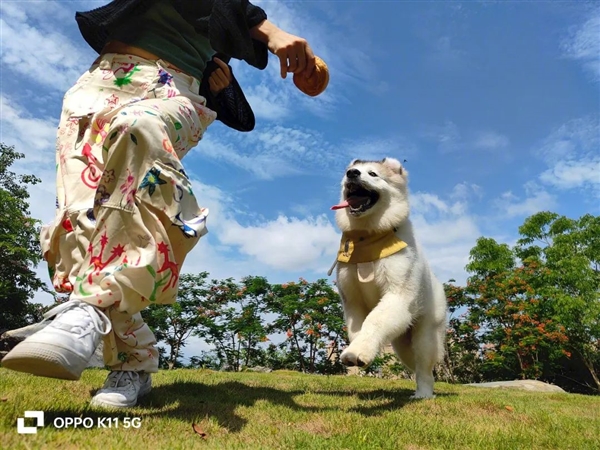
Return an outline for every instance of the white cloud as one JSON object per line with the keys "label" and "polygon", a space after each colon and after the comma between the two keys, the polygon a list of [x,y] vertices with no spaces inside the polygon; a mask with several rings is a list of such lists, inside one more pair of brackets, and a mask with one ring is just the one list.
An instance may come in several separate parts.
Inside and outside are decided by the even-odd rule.
{"label": "white cloud", "polygon": [[555,163],[576,157],[582,154],[596,154],[600,145],[600,116],[595,115],[574,119],[567,122],[556,129],[543,141],[535,153],[542,158],[549,164]]}
{"label": "white cloud", "polygon": [[600,188],[600,157],[592,160],[566,161],[563,163],[558,163],[552,168],[547,170],[540,175],[540,180],[545,183],[560,189],[571,189],[583,187],[589,185]]}
{"label": "white cloud", "polygon": [[56,138],[56,128],[59,121],[52,118],[37,118],[33,116],[19,105],[10,97],[0,92],[0,138],[6,145],[14,145],[17,151],[25,154],[27,159],[27,164],[36,163],[40,163],[46,166],[54,163],[55,157],[53,150]]}
{"label": "white cloud", "polygon": [[223,242],[238,246],[241,252],[274,269],[293,272],[302,271],[322,270],[327,263],[322,259],[329,255],[332,260],[339,245],[339,236],[337,231],[329,220],[324,216],[312,217],[301,219],[279,216],[277,219],[252,226],[242,226],[234,221],[226,223],[219,239]]}
{"label": "white cloud", "polygon": [[[261,275],[276,274],[280,277],[284,277],[286,273],[312,272],[323,277],[331,264],[339,243],[339,234],[334,226],[325,216],[311,217],[300,219],[281,215],[272,221],[260,217],[254,218],[251,224],[243,225],[239,222],[248,213],[238,207],[236,197],[214,186],[204,184],[191,174],[194,191],[200,205],[209,209],[207,224],[209,234],[202,238],[186,259],[183,269],[187,273],[209,272],[212,278],[225,278],[232,277],[238,279],[250,275]],[[269,277],[270,281],[275,282],[284,280],[273,280]]]}
{"label": "white cloud", "polygon": [[590,188],[599,192],[600,184],[600,116],[595,115],[572,120],[555,129],[541,144],[535,153],[545,161],[549,168],[542,173],[539,178],[542,183],[563,190],[571,189]]}
{"label": "white cloud", "polygon": [[504,148],[508,147],[510,142],[507,136],[491,131],[487,131],[485,132],[481,132],[476,135],[474,139],[473,146],[480,149],[487,150],[495,150]]}
{"label": "white cloud", "polygon": [[433,139],[437,142],[439,150],[443,153],[451,152],[457,150],[462,140],[460,132],[456,124],[448,120],[442,126],[432,127],[425,134],[425,136]]}
{"label": "white cloud", "polygon": [[39,178],[41,183],[28,187],[30,197],[29,202],[30,206],[29,210],[33,217],[45,223],[51,221],[54,217],[54,208],[56,195],[55,190],[55,155],[56,121],[49,119],[42,119],[33,117],[19,105],[4,94],[0,93],[0,139],[4,144],[14,146],[16,151],[25,155],[24,159],[16,161],[12,169],[18,174],[32,174]]}
{"label": "white cloud", "polygon": [[472,198],[474,196],[480,199],[483,197],[483,192],[481,187],[477,185],[472,183],[463,182],[456,185],[453,189],[450,197],[454,199],[465,200]]}
{"label": "white cloud", "polygon": [[452,214],[449,218],[440,220],[435,222],[429,222],[422,216],[416,216],[415,223],[424,246],[437,246],[452,245],[459,241],[470,240],[478,234],[478,228],[473,218],[465,215]]}
{"label": "white cloud", "polygon": [[[39,15],[41,11],[48,11],[44,23],[61,23],[62,8],[55,4],[26,2],[20,3],[2,3],[1,9],[3,16],[0,20],[1,39],[0,58],[3,67],[2,72],[10,71],[29,80],[33,83],[43,85],[45,89],[64,91],[70,87],[87,68],[92,61],[90,53],[84,51],[82,47],[76,45],[64,34],[60,32],[55,28],[44,30],[40,27],[34,26],[32,16]],[[42,9],[36,11],[38,6]]]}
{"label": "white cloud", "polygon": [[582,24],[572,29],[569,36],[563,40],[561,47],[565,57],[575,60],[580,61],[586,71],[594,81],[600,81],[600,8],[595,8],[588,19]]}
{"label": "white cloud", "polygon": [[264,84],[250,87],[245,94],[248,101],[252,108],[257,119],[263,119],[278,122],[288,118],[292,113],[289,102],[289,96],[285,95],[283,90],[276,92],[270,89]]}
{"label": "white cloud", "polygon": [[526,198],[519,198],[510,191],[505,192],[496,202],[497,207],[501,210],[503,216],[508,218],[528,216],[542,211],[554,209],[557,205],[556,198],[545,190],[539,188],[532,183],[525,185],[526,194]]}
{"label": "white cloud", "polygon": [[510,141],[508,137],[492,130],[481,130],[477,131],[469,130],[462,132],[456,124],[450,120],[446,120],[443,125],[425,127],[424,131],[421,134],[424,138],[437,143],[438,149],[441,153],[448,153],[457,151],[472,150],[497,151],[509,147]]}
{"label": "white cloud", "polygon": [[476,241],[482,234],[477,223],[478,219],[472,212],[470,206],[474,198],[480,196],[479,187],[462,183],[455,186],[446,200],[435,194],[426,192],[417,192],[411,195],[411,215],[417,239],[423,246],[425,253],[436,276],[443,282],[454,279],[459,283],[464,283],[467,275],[464,269],[468,261],[469,253]]}
{"label": "white cloud", "polygon": [[435,194],[417,192],[411,196],[410,200],[411,204],[411,207],[414,212],[423,214],[434,211],[439,211],[443,213],[449,212],[451,208]]}
{"label": "white cloud", "polygon": [[224,161],[249,172],[259,179],[268,180],[292,175],[307,174],[339,174],[340,178],[343,170],[353,158],[380,159],[387,156],[395,157],[401,160],[416,154],[415,146],[402,137],[361,136],[355,140],[349,139],[337,145],[327,140],[323,134],[314,130],[294,126],[272,125],[260,126],[250,133],[235,132],[219,125],[213,126],[195,150],[200,155],[219,161]]}
{"label": "white cloud", "polygon": [[276,125],[259,128],[248,134],[233,132],[224,128],[208,131],[205,137],[196,149],[200,153],[204,156],[217,160],[225,161],[249,172],[260,179],[271,179],[300,173],[315,167],[331,159],[332,154],[327,152],[319,153],[325,144],[323,138],[315,132]]}

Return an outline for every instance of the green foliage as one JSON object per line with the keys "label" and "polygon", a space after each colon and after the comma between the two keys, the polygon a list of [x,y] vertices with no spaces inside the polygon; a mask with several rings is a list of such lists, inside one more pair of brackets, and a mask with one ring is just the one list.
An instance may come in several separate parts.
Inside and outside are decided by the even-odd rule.
{"label": "green foliage", "polygon": [[198,311],[207,292],[206,281],[208,274],[204,272],[197,275],[185,274],[180,277],[180,281],[177,301],[172,305],[160,305],[154,304],[142,311],[143,318],[153,331],[158,341],[166,343],[169,347],[168,355],[163,349],[160,356],[161,366],[170,368],[181,367],[180,360],[186,341],[203,321]]}
{"label": "green foliage", "polygon": [[600,392],[600,217],[587,214],[576,220],[571,219],[548,212],[543,212],[528,218],[519,231],[523,237],[517,243],[516,254],[522,259],[543,265],[547,269],[543,292],[554,300],[552,311],[555,319],[565,327],[568,340],[566,351],[569,357],[573,354],[585,367],[596,390]]}
{"label": "green foliage", "polygon": [[490,379],[533,378],[554,382],[568,389],[600,392],[598,373],[600,364],[600,217],[585,215],[576,221],[550,212],[541,212],[528,218],[519,229],[521,237],[514,248],[487,238],[480,238],[471,252],[467,269],[471,274],[465,288],[446,284],[450,313],[465,311],[460,317],[451,317],[448,342],[449,360],[453,375],[460,381],[477,381]]}
{"label": "green foliage", "polygon": [[[191,334],[200,337],[213,349],[191,358],[188,367],[196,367],[238,371],[245,367],[264,366],[274,369],[287,369],[327,374],[345,372],[339,358],[341,348],[346,342],[344,322],[339,296],[325,280],[309,283],[301,278],[299,283],[272,285],[263,277],[249,276],[237,283],[232,279],[207,281],[207,273],[196,275],[181,275],[178,301],[173,305],[153,305],[141,313],[155,333],[158,341],[167,344],[169,351],[161,350],[161,367],[182,367],[181,356],[182,350]],[[275,340],[282,338],[283,342],[276,344],[270,341],[269,337]]]}
{"label": "green foliage", "polygon": [[338,373],[343,370],[339,360],[340,349],[347,341],[340,297],[324,279],[311,283],[301,278],[298,283],[292,282],[273,286],[271,295],[267,297],[267,311],[277,316],[269,327],[270,332],[285,334],[285,340],[279,347],[295,355],[296,365],[295,369],[311,373],[317,372],[324,373]]}
{"label": "green foliage", "polygon": [[0,330],[17,328],[37,321],[40,317],[40,305],[30,303],[29,301],[39,289],[47,290],[44,284],[36,275],[33,269],[41,260],[41,252],[39,242],[39,222],[30,217],[28,200],[29,198],[28,187],[41,181],[33,175],[18,175],[8,169],[18,160],[25,156],[15,151],[14,147],[0,144],[0,204],[2,208],[0,215],[0,303],[2,307],[0,313]]}
{"label": "green foliage", "polygon": [[244,365],[248,366],[256,364],[262,351],[257,347],[259,343],[267,341],[267,335],[262,318],[264,299],[269,290],[269,285],[264,277],[245,277],[239,285],[231,279],[221,280],[213,280],[198,310],[200,317],[200,326],[195,333],[213,347],[217,358],[226,369],[237,371]]}

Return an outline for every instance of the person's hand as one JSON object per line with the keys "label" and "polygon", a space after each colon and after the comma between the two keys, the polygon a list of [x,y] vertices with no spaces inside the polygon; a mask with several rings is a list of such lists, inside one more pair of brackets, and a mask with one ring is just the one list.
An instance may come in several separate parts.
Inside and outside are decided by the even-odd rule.
{"label": "person's hand", "polygon": [[212,72],[209,78],[209,86],[211,91],[213,95],[217,95],[219,93],[228,86],[229,86],[232,80],[231,72],[228,65],[217,57],[213,58],[213,60],[220,67]]}
{"label": "person's hand", "polygon": [[269,35],[268,42],[268,49],[280,59],[281,77],[285,79],[288,73],[297,73],[307,77],[311,75],[315,67],[315,57],[311,48],[306,40],[288,33],[279,29]]}

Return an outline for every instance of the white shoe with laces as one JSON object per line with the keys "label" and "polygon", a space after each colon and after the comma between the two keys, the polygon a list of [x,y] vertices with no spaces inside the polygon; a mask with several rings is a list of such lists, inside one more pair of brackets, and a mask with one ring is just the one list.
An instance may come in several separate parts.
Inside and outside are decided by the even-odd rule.
{"label": "white shoe with laces", "polygon": [[131,407],[135,406],[139,398],[151,391],[151,378],[150,374],[144,372],[124,371],[111,371],[107,377],[102,389],[100,389],[92,399],[91,406],[120,408]]}
{"label": "white shoe with laces", "polygon": [[2,360],[1,365],[6,368],[39,376],[71,380],[78,380],[92,357],[103,336],[108,334],[112,328],[110,321],[102,311],[87,303],[77,300],[69,300],[44,314],[44,322],[49,321],[48,326],[28,337],[13,348]]}

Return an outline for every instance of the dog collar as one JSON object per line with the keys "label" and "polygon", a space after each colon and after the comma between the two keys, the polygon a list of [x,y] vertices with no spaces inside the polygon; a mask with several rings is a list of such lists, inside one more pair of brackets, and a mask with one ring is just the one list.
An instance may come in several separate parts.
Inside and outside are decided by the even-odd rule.
{"label": "dog collar", "polygon": [[355,264],[371,262],[381,259],[396,253],[407,247],[407,244],[395,235],[396,228],[387,232],[374,234],[363,231],[358,231],[344,232],[341,241],[336,262],[350,263]]}

